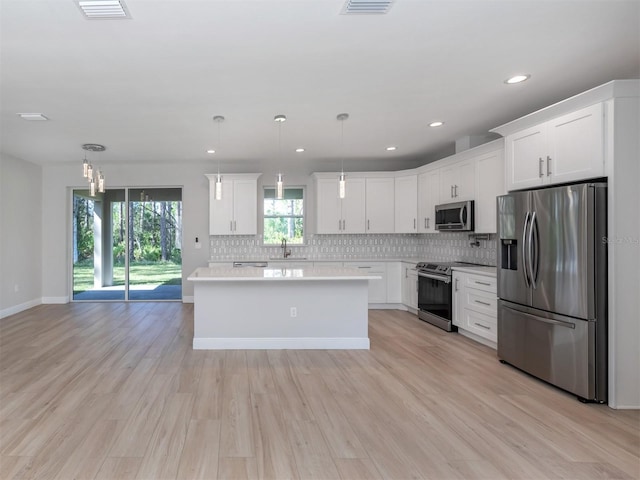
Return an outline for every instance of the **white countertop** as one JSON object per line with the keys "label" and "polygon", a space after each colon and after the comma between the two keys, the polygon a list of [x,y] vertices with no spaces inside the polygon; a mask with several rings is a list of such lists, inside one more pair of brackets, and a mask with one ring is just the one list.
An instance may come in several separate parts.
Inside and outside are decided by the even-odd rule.
{"label": "white countertop", "polygon": [[367,280],[382,279],[377,275],[372,275],[356,268],[340,267],[318,267],[286,268],[234,267],[201,267],[197,269],[189,276],[188,280],[196,282],[233,281],[243,282],[248,281],[284,281],[353,280]]}
{"label": "white countertop", "polygon": [[497,267],[493,266],[471,265],[466,265],[464,266],[456,266],[452,267],[452,271],[458,271],[466,273],[478,274],[488,276],[497,277]]}

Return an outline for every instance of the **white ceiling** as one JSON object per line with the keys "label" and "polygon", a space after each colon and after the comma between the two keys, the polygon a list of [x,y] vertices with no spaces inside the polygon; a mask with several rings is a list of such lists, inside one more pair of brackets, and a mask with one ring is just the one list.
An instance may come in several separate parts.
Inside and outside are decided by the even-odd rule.
{"label": "white ceiling", "polygon": [[[177,162],[182,163],[215,161],[205,150],[216,147],[225,171],[274,170],[322,171],[339,169],[343,154],[350,170],[396,169],[419,165],[453,152],[455,139],[486,135],[491,128],[610,80],[640,77],[640,1],[397,0],[387,15],[340,15],[344,0],[126,0],[131,20],[86,20],[73,0],[0,0],[1,30],[1,152],[37,164],[81,162],[84,142],[106,144],[106,152],[92,154],[107,172],[111,163]],[[47,122],[26,122],[15,114],[19,112],[40,112],[51,119]],[[515,73],[531,73],[531,80],[511,87],[502,82]],[[275,114],[285,114],[280,148]],[[344,124],[344,147],[337,113],[351,114]],[[220,129],[220,145],[213,115],[227,117]],[[432,120],[444,120],[444,127],[428,128]],[[398,145],[395,153],[384,150],[387,145]],[[295,147],[305,147],[305,153],[294,153]]]}

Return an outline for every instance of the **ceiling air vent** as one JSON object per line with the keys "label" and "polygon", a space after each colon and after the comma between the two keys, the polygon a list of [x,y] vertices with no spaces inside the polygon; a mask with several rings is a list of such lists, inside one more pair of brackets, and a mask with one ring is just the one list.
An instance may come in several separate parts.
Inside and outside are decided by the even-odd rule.
{"label": "ceiling air vent", "polygon": [[395,0],[347,0],[340,14],[385,14],[388,12]]}
{"label": "ceiling air vent", "polygon": [[122,0],[79,0],[77,3],[79,7],[86,17],[90,19],[104,19],[125,18],[129,18],[129,15],[124,3]]}

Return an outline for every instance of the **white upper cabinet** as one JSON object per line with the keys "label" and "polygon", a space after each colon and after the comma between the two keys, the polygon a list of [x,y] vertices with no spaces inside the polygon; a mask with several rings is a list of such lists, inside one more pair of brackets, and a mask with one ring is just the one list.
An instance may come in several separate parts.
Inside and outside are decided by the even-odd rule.
{"label": "white upper cabinet", "polygon": [[417,175],[395,177],[395,233],[417,233],[418,229],[417,223],[418,213],[418,182]]}
{"label": "white upper cabinet", "polygon": [[222,200],[215,200],[215,184],[217,175],[206,175],[210,182],[209,209],[209,217],[210,235],[257,235],[257,180],[261,174],[229,174],[223,176],[222,185]]}
{"label": "white upper cabinet", "polygon": [[338,184],[338,179],[317,179],[316,184],[316,207],[317,233],[330,234],[342,233],[342,205],[339,197]]}
{"label": "white upper cabinet", "polygon": [[496,197],[506,193],[504,157],[504,151],[501,147],[500,149],[477,157],[476,162],[476,188],[474,229],[476,233],[496,233]]}
{"label": "white upper cabinet", "polygon": [[395,226],[394,217],[395,190],[393,177],[375,177],[366,179],[366,233],[394,233]]}
{"label": "white upper cabinet", "polygon": [[365,233],[365,179],[347,177],[346,188],[346,194],[344,199],[339,199],[338,176],[334,178],[317,178],[316,185],[316,191],[317,233],[322,234]]}
{"label": "white upper cabinet", "polygon": [[342,229],[341,233],[351,234],[356,233],[365,233],[366,202],[365,201],[365,179],[361,178],[351,178],[347,177],[346,186],[346,195],[342,202]]}
{"label": "white upper cabinet", "polygon": [[604,176],[604,116],[602,103],[597,103],[538,125],[507,135],[506,141],[507,189],[514,190],[550,184],[562,183]]}
{"label": "white upper cabinet", "polygon": [[473,200],[475,195],[475,163],[473,159],[469,159],[451,164],[440,168],[440,203],[447,203],[470,200]]}
{"label": "white upper cabinet", "polygon": [[435,227],[435,206],[439,203],[440,193],[440,171],[437,169],[418,175],[418,233],[431,233],[436,232]]}

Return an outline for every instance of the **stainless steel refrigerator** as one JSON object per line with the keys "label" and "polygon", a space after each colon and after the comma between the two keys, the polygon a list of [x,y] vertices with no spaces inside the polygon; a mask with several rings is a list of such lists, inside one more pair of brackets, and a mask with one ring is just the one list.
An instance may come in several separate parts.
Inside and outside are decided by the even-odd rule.
{"label": "stainless steel refrigerator", "polygon": [[606,183],[585,183],[517,192],[498,197],[498,356],[501,360],[576,395],[583,401],[607,402],[607,302]]}

